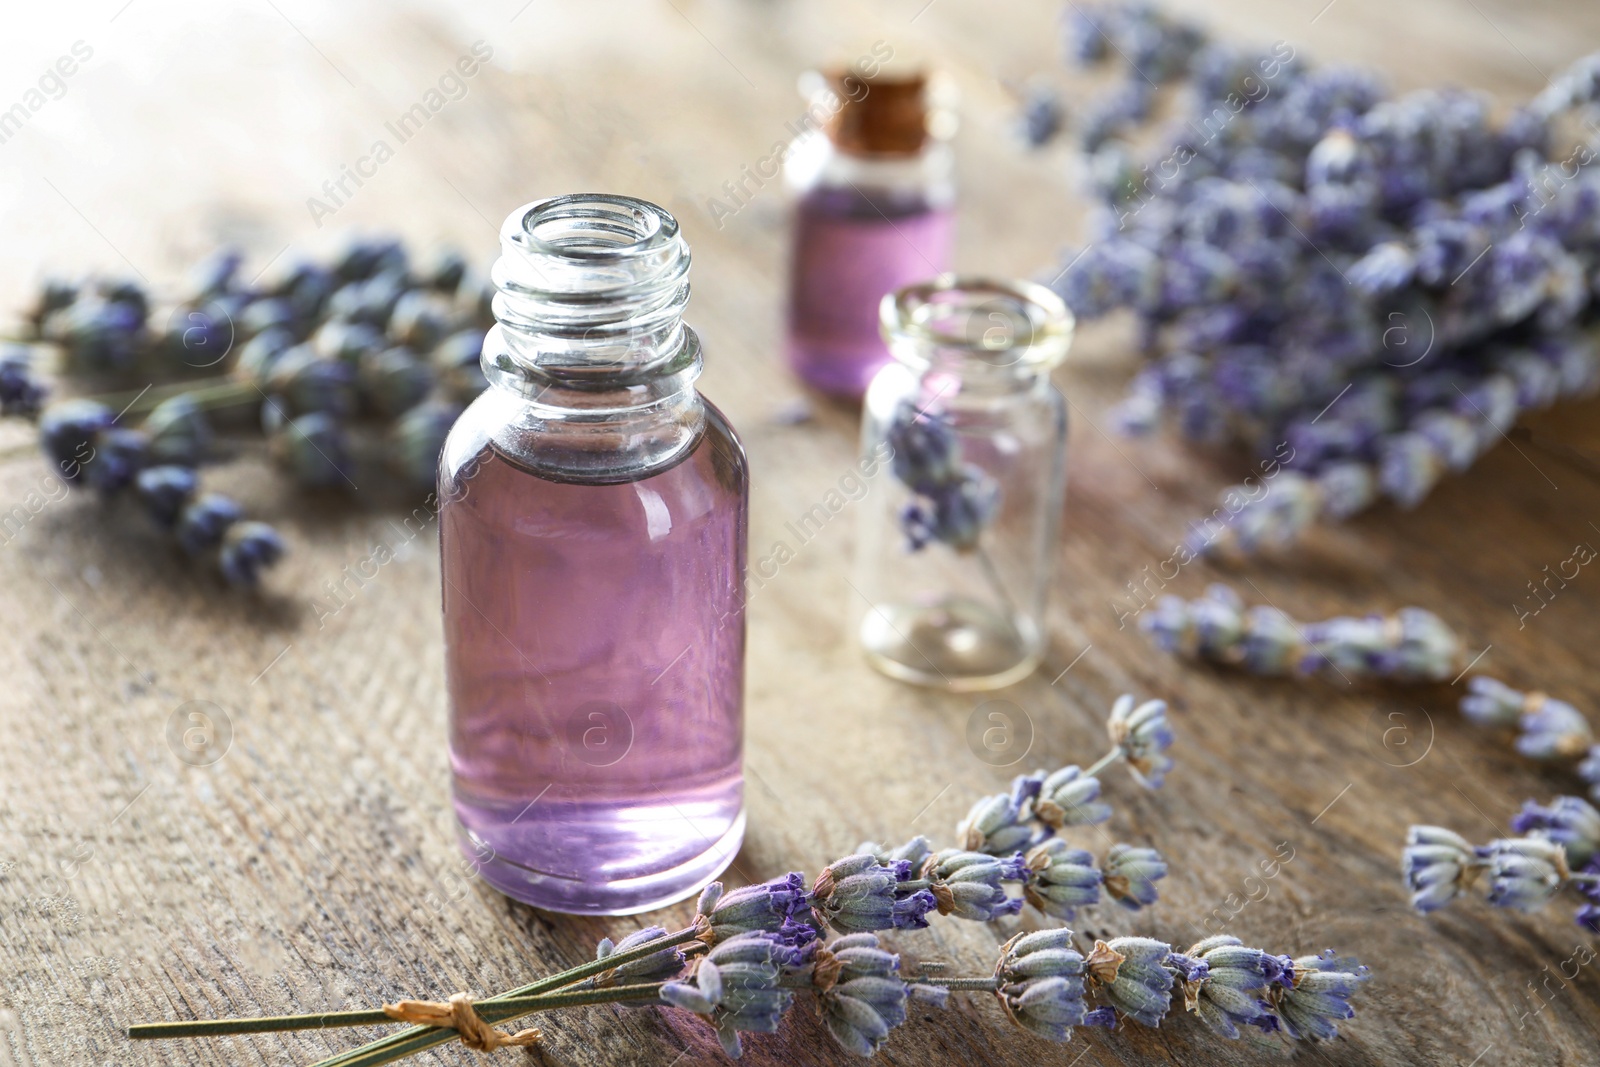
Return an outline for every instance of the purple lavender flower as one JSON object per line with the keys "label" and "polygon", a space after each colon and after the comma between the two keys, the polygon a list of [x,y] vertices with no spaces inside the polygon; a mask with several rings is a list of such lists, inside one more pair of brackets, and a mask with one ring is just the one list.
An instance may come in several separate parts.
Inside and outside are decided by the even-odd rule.
{"label": "purple lavender flower", "polygon": [[724,892],[721,882],[713,882],[702,891],[697,904],[697,920],[703,920],[710,941],[716,943],[745,933],[762,932],[776,934],[795,944],[803,944],[815,938],[817,932],[811,923],[803,874],[791,872],[768,881]]}
{"label": "purple lavender flower", "polygon": [[839,859],[822,870],[816,879],[810,898],[811,910],[823,921],[842,933],[927,928],[926,914],[938,907],[938,899],[929,889],[904,886],[911,878],[910,864],[904,861],[879,862],[876,856],[865,853]]}
{"label": "purple lavender flower", "polygon": [[1030,778],[1018,778],[1012,793],[991,795],[976,802],[958,827],[957,835],[965,849],[996,855],[1010,855],[1027,847],[1038,831],[1026,821],[1025,807],[1038,795],[1040,780]]}
{"label": "purple lavender flower", "polygon": [[1155,903],[1159,897],[1154,883],[1167,875],[1167,864],[1155,849],[1117,843],[1110,848],[1102,865],[1102,880],[1108,895],[1128,909],[1137,910]]}
{"label": "purple lavender flower", "polygon": [[1056,831],[1074,825],[1092,825],[1106,821],[1112,814],[1111,805],[1099,800],[1102,785],[1097,777],[1084,774],[1075,764],[1057,770],[1048,775],[1037,772],[1035,776],[1040,776],[1039,791],[1033,802],[1032,816]]}
{"label": "purple lavender flower", "polygon": [[[670,946],[642,958],[625,963],[605,974],[603,984],[650,983],[670,980],[682,972],[686,962],[686,956],[680,947]],[[668,931],[660,926],[647,926],[623,938],[621,942],[615,943],[609,938],[604,938],[597,944],[596,959],[602,959],[638,948],[667,935]]]}
{"label": "purple lavender flower", "polygon": [[1170,1008],[1174,976],[1165,964],[1172,954],[1171,945],[1154,939],[1139,937],[1119,937],[1107,942],[1098,942],[1086,962],[1086,970],[1100,996],[1121,1014],[1126,1015],[1147,1026],[1157,1027]]}
{"label": "purple lavender flower", "polygon": [[151,463],[198,466],[204,458],[213,436],[209,422],[202,407],[190,394],[179,394],[163,401],[153,409],[140,428],[148,437],[148,456]]}
{"label": "purple lavender flower", "polygon": [[1047,144],[1057,136],[1065,120],[1065,110],[1056,92],[1046,86],[1036,86],[1029,89],[1023,101],[1019,125],[1023,139],[1029,147],[1038,148]]}
{"label": "purple lavender flower", "polygon": [[1582,798],[1560,795],[1548,807],[1531,800],[1525,801],[1523,808],[1511,821],[1511,831],[1521,836],[1540,836],[1560,844],[1565,851],[1569,865],[1574,868],[1585,868],[1600,852],[1600,812]]}
{"label": "purple lavender flower", "polygon": [[717,944],[698,964],[692,982],[669,982],[659,991],[662,1001],[708,1018],[716,1029],[720,1042],[730,1059],[742,1055],[741,1032],[776,1032],[783,1012],[792,1004],[793,994],[778,985],[782,967],[795,960],[795,950],[773,934],[761,932],[744,933]]}
{"label": "purple lavender flower", "polygon": [[1272,990],[1274,1006],[1288,1033],[1296,1039],[1314,1041],[1329,1040],[1337,1036],[1336,1022],[1354,1017],[1349,1000],[1369,977],[1368,969],[1353,959],[1339,956],[1331,948],[1318,955],[1293,959],[1290,973],[1276,982]]}
{"label": "purple lavender flower", "polygon": [[[906,1002],[912,990],[899,975],[899,956],[882,949],[874,933],[861,933],[839,938],[816,951],[812,972],[812,986],[829,1032],[842,1047],[856,1055],[869,1056],[881,1048],[892,1030],[906,1021]],[[917,987],[918,995],[942,997],[944,989]]]}
{"label": "purple lavender flower", "polygon": [[1414,825],[1409,828],[1401,862],[1402,875],[1411,894],[1411,906],[1424,913],[1438,909],[1467,891],[1484,866],[1468,841],[1451,831],[1436,826]]}
{"label": "purple lavender flower", "polygon": [[1595,799],[1600,800],[1600,744],[1591,747],[1576,769],[1577,773],[1591,788],[1591,794]]}
{"label": "purple lavender flower", "polygon": [[1027,876],[1023,891],[1026,902],[1042,913],[1066,921],[1072,921],[1078,908],[1098,904],[1103,876],[1090,852],[1074,848],[1059,838],[1049,838],[1026,854]]}
{"label": "purple lavender flower", "polygon": [[1174,736],[1166,717],[1167,704],[1159,699],[1136,704],[1133,696],[1124,693],[1114,704],[1107,722],[1111,742],[1121,751],[1137,781],[1151,789],[1160,788],[1166,774],[1175,763],[1164,751],[1173,744]]}
{"label": "purple lavender flower", "polygon": [[1525,695],[1488,676],[1475,675],[1468,679],[1468,694],[1459,702],[1460,711],[1471,721],[1481,726],[1509,727],[1515,725],[1521,717]]}
{"label": "purple lavender flower", "polygon": [[259,585],[262,571],[276,564],[282,557],[286,550],[282,537],[267,523],[256,521],[241,521],[229,525],[222,538],[219,564],[224,578],[232,585],[252,589]]}
{"label": "purple lavender flower", "polygon": [[1528,912],[1537,911],[1547,904],[1567,881],[1570,872],[1562,846],[1539,836],[1497,840],[1476,849],[1474,854],[1487,866],[1488,900],[1490,905]]}
{"label": "purple lavender flower", "polygon": [[161,527],[170,528],[175,525],[181,513],[194,497],[198,486],[198,477],[192,468],[170,465],[148,467],[140,472],[135,480],[136,495],[148,514]]}
{"label": "purple lavender flower", "polygon": [[1515,743],[1518,752],[1531,758],[1543,760],[1573,758],[1586,753],[1594,742],[1592,731],[1584,716],[1571,705],[1536,691],[1525,695],[1519,725],[1519,735]]}
{"label": "purple lavender flower", "polygon": [[20,345],[4,344],[0,346],[0,415],[33,415],[39,411],[48,389],[35,377],[29,348]]}
{"label": "purple lavender flower", "polygon": [[106,495],[112,495],[132,484],[139,471],[149,462],[149,436],[141,431],[109,426],[95,435],[93,460],[84,465],[84,481],[91,487]]}
{"label": "purple lavender flower", "polygon": [[86,466],[93,462],[96,454],[96,444],[101,434],[112,426],[115,414],[107,407],[94,401],[72,399],[53,404],[43,412],[40,421],[40,434],[43,450],[55,464],[63,479],[70,484],[78,482]]}
{"label": "purple lavender flower", "polygon": [[1064,929],[1053,929],[1015,936],[1003,946],[994,973],[1000,984],[996,994],[1009,1019],[1019,1026],[1045,1039],[1058,1042],[1067,1040],[1073,1027],[1082,1023],[1087,1010],[1085,1002],[1085,959],[1072,945],[1072,931]]}
{"label": "purple lavender flower", "polygon": [[[275,424],[269,434],[268,447],[273,460],[303,487],[314,489],[339,488],[349,484],[349,473],[353,467],[349,435],[337,419],[326,412],[311,412]],[[278,410],[269,406],[268,411]]]}
{"label": "purple lavender flower", "polygon": [[909,403],[898,408],[885,433],[893,454],[891,464],[894,475],[916,495],[902,510],[900,521],[911,552],[937,541],[963,552],[976,547],[980,534],[999,508],[1000,484],[978,467],[962,463],[959,440],[949,422],[937,413],[916,411]]}
{"label": "purple lavender flower", "polygon": [[176,536],[179,544],[189,555],[200,555],[218,548],[228,528],[243,519],[243,509],[233,500],[217,494],[206,494],[185,507],[179,516],[176,526]]}
{"label": "purple lavender flower", "polygon": [[1182,981],[1186,1004],[1211,1031],[1229,1039],[1238,1039],[1241,1026],[1253,1026],[1265,1032],[1275,1032],[1280,1022],[1265,998],[1270,981],[1281,975],[1280,961],[1262,950],[1245,946],[1238,938],[1227,935],[1215,935],[1192,946],[1185,955],[1206,963],[1207,971],[1201,979]]}
{"label": "purple lavender flower", "polygon": [[939,914],[985,923],[1018,913],[1024,904],[1022,897],[1008,897],[1004,887],[1007,882],[1021,883],[1027,878],[1028,868],[1020,854],[999,858],[979,852],[947,849],[935,853],[924,862],[920,874],[921,878],[931,883],[931,889]]}

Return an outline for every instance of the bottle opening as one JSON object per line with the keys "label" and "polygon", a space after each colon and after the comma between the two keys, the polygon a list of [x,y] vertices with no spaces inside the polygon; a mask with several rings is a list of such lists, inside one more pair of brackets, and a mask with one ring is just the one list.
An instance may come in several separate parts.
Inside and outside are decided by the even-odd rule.
{"label": "bottle opening", "polygon": [[651,254],[679,236],[677,219],[659,206],[636,198],[606,194],[571,194],[536,202],[514,212],[510,220],[530,250],[543,255],[589,259],[618,259]]}
{"label": "bottle opening", "polygon": [[880,308],[881,330],[897,358],[920,367],[942,360],[998,368],[1049,369],[1064,359],[1075,322],[1058,295],[1032,282],[949,276],[903,288],[885,297]]}

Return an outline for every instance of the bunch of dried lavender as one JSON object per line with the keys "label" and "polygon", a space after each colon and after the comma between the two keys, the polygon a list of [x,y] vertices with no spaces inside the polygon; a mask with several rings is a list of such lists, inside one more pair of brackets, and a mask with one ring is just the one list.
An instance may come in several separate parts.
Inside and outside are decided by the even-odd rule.
{"label": "bunch of dried lavender", "polygon": [[[1600,55],[1577,62],[1536,98],[1497,124],[1484,98],[1458,90],[1425,90],[1390,99],[1373,75],[1344,68],[1313,69],[1284,42],[1258,54],[1205,40],[1204,32],[1145,3],[1071,6],[1072,52],[1085,64],[1111,59],[1127,66],[1127,84],[1085,110],[1079,133],[1102,204],[1088,246],[1070,253],[1054,287],[1081,318],[1131,308],[1139,321],[1149,359],[1117,416],[1124,430],[1147,431],[1169,412],[1191,439],[1242,439],[1270,457],[1269,486],[1235,485],[1188,539],[1191,552],[1290,543],[1317,518],[1342,519],[1385,497],[1405,507],[1417,505],[1444,474],[1465,469],[1504,435],[1520,413],[1593,392],[1600,383],[1600,360],[1583,324],[1595,317],[1595,277],[1600,274],[1600,178],[1590,166],[1600,152]],[[1188,104],[1147,165],[1137,164],[1126,135],[1149,114],[1153,83],[1188,79]],[[1559,144],[1562,122],[1580,111],[1588,141]]]}
{"label": "bunch of dried lavender", "polygon": [[1600,812],[1582,798],[1562,796],[1546,807],[1530,799],[1510,824],[1515,838],[1500,839],[1477,847],[1450,830],[1434,826],[1411,826],[1402,855],[1402,872],[1414,908],[1424,913],[1434,911],[1480,886],[1489,905],[1528,912],[1540,910],[1569,886],[1586,900],[1576,911],[1575,920],[1591,932],[1600,933]]}
{"label": "bunch of dried lavender", "polygon": [[[958,829],[964,847],[936,851],[921,837],[892,850],[870,845],[827,866],[810,885],[799,872],[729,891],[715,882],[701,894],[692,924],[674,933],[654,926],[615,944],[602,940],[595,960],[475,1005],[455,997],[449,1005],[404,1003],[376,1011],[239,1020],[150,1024],[129,1030],[137,1039],[374,1024],[400,1019],[459,1020],[455,1025],[416,1026],[327,1060],[317,1067],[376,1067],[462,1037],[491,1049],[509,1038],[484,1035],[485,1025],[581,1003],[664,1005],[699,1014],[713,1026],[730,1057],[741,1054],[743,1033],[774,1032],[797,991],[810,991],[834,1039],[853,1053],[871,1056],[906,1019],[909,998],[941,1002],[950,991],[990,992],[1010,1020],[1033,1034],[1060,1041],[1079,1025],[1114,1025],[1120,1015],[1154,1027],[1170,1012],[1175,995],[1214,1032],[1233,1039],[1245,1025],[1313,1041],[1335,1036],[1335,1022],[1352,1016],[1349,1000],[1366,978],[1366,969],[1332,953],[1291,959],[1215,936],[1179,954],[1163,941],[1139,937],[1116,938],[1080,952],[1072,931],[1062,928],[1014,936],[1002,946],[992,974],[979,977],[901,976],[899,958],[879,944],[878,932],[927,927],[930,912],[986,923],[1015,914],[1027,901],[1048,916],[1065,917],[1098,900],[1100,889],[1130,909],[1150,904],[1166,867],[1154,850],[1116,845],[1101,866],[1054,835],[1067,826],[1105,821],[1111,810],[1100,798],[1099,772],[1120,762],[1153,789],[1171,766],[1165,704],[1123,696],[1107,720],[1113,749],[1085,771],[1072,767],[1020,777],[1010,792],[979,800]],[[842,935],[824,945],[826,929]]]}
{"label": "bunch of dried lavender", "polygon": [[[270,280],[245,281],[242,253],[226,248],[205,260],[163,319],[146,287],[130,281],[95,277],[81,283],[45,282],[24,322],[27,343],[0,346],[0,413],[39,418],[43,449],[70,485],[86,485],[112,497],[127,488],[188,554],[214,556],[229,583],[252,587],[285,550],[281,537],[263,523],[243,521],[240,507],[223,497],[196,495],[196,468],[214,458],[207,411],[243,407],[254,410],[274,461],[302,487],[341,489],[354,484],[356,428],[382,436],[385,466],[411,489],[432,487],[442,443],[457,415],[486,385],[478,365],[485,327],[492,320],[486,283],[470,275],[460,254],[446,252],[432,268],[416,270],[400,240],[356,238],[328,265],[299,260]],[[67,399],[40,411],[46,390],[35,365],[52,352],[60,375],[87,383],[147,383],[128,395]]]}
{"label": "bunch of dried lavender", "polygon": [[[1459,636],[1433,613],[1411,606],[1389,616],[1341,617],[1303,624],[1267,604],[1248,608],[1232,589],[1219,584],[1210,586],[1201,597],[1189,602],[1171,595],[1157,599],[1140,617],[1139,626],[1165,651],[1266,676],[1323,674],[1344,680],[1375,679],[1406,683],[1433,683],[1457,681],[1471,669]],[[1600,747],[1585,716],[1571,705],[1536,691],[1521,693],[1482,673],[1467,678],[1467,692],[1458,705],[1463,715],[1478,725],[1517,730],[1515,749],[1523,755],[1541,761],[1578,760],[1577,774],[1590,784],[1592,795],[1600,800]]]}

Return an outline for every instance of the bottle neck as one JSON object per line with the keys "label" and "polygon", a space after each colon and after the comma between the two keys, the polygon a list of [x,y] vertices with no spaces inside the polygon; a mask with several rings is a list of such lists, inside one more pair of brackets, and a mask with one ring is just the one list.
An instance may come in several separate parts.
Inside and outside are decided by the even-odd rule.
{"label": "bottle neck", "polygon": [[1047,389],[1050,372],[1065,358],[1073,330],[1073,319],[1058,296],[1037,284],[947,275],[930,282],[909,286],[885,297],[880,308],[882,332],[895,359],[934,392],[974,395],[1006,395]]}
{"label": "bottle neck", "polygon": [[699,339],[681,320],[689,298],[690,252],[672,215],[654,204],[628,197],[599,194],[576,194],[535,202],[512,213],[501,229],[501,254],[493,268],[495,325],[485,338],[480,362],[492,387],[490,403],[504,408],[505,422],[524,443],[521,460],[559,477],[598,481],[627,480],[674,461],[694,445],[704,425],[704,409],[694,385],[702,366]]}

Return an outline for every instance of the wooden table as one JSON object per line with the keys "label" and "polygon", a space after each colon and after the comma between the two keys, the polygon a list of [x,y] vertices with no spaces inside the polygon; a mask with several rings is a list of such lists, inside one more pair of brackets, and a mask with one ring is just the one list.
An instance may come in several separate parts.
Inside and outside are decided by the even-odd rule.
{"label": "wooden table", "polygon": [[[597,939],[642,923],[561,918],[512,904],[462,873],[449,818],[434,531],[403,544],[399,508],[369,493],[323,502],[296,495],[257,458],[242,459],[207,476],[292,537],[294,550],[259,601],[226,595],[135,522],[80,495],[51,502],[0,549],[4,743],[0,758],[0,1064],[303,1064],[358,1040],[354,1032],[129,1045],[121,1029],[134,1020],[356,1008],[399,996],[495,991],[589,956]],[[419,246],[450,240],[487,265],[502,216],[530,198],[583,188],[625,191],[663,202],[682,218],[696,255],[693,321],[710,349],[704,386],[742,430],[754,474],[751,546],[760,555],[843,474],[855,448],[855,413],[824,404],[798,426],[781,416],[801,393],[778,363],[783,196],[770,184],[719,230],[706,204],[801,113],[793,82],[808,62],[863,53],[878,39],[949,69],[963,90],[961,265],[971,271],[1034,275],[1080,232],[1083,206],[1062,179],[1066,149],[1028,155],[1011,139],[1009,83],[1059,78],[1055,4],[948,0],[630,3],[349,4],[338,16],[282,1],[184,14],[150,0],[109,0],[90,12],[36,11],[11,45],[12,96],[81,38],[93,56],[0,152],[6,246],[0,270],[18,307],[42,269],[117,268],[171,288],[189,260],[221,239],[242,240],[262,267],[289,245],[325,251],[347,227],[395,229]],[[1256,680],[1191,667],[1158,654],[1109,607],[1239,469],[1165,439],[1131,443],[1106,436],[1103,414],[1133,367],[1124,325],[1086,329],[1060,382],[1074,401],[1069,503],[1044,668],[1002,696],[1027,712],[1036,736],[1025,767],[992,768],[967,748],[966,723],[983,698],[917,692],[871,673],[845,634],[853,515],[836,518],[751,601],[748,677],[750,831],[733,880],[815,869],[865,839],[948,838],[972,797],[1004,788],[1012,772],[1095,757],[1105,708],[1123,690],[1172,701],[1181,765],[1159,794],[1113,776],[1110,835],[1163,848],[1174,863],[1157,908],[1137,916],[1104,907],[1082,924],[1093,935],[1145,932],[1184,946],[1283,842],[1295,856],[1225,930],[1296,954],[1334,945],[1363,957],[1375,974],[1338,1042],[1292,1053],[1299,1061],[1347,1064],[1594,1064],[1600,1032],[1593,966],[1566,982],[1556,971],[1587,938],[1558,910],[1527,918],[1466,904],[1428,920],[1409,913],[1395,867],[1406,825],[1422,820],[1494,837],[1523,798],[1575,790],[1574,779],[1539,772],[1454,712],[1459,688],[1411,690]],[[1410,515],[1383,508],[1276,561],[1187,567],[1171,588],[1189,596],[1219,578],[1301,617],[1426,605],[1457,625],[1496,676],[1600,709],[1598,577],[1586,574],[1520,630],[1512,604],[1600,524],[1593,403],[1536,420]],[[1401,88],[1454,79],[1518,100],[1600,39],[1600,8],[1556,1],[1190,0],[1221,32],[1383,68]],[[1190,1018],[1047,1046],[1007,1026],[992,1003],[965,995],[903,1027],[880,1057],[885,1064],[1278,1063],[1279,1041],[1217,1042]],[[559,1064],[720,1062],[709,1029],[682,1014],[605,1008],[572,1011],[551,1026],[545,1059]],[[494,50],[484,70],[319,228],[307,203],[479,39]],[[848,1062],[804,1009],[747,1046],[751,1064]],[[1001,932],[943,920],[899,947],[970,972],[988,965]],[[220,760],[197,767],[178,760],[168,732],[196,700],[232,738]],[[332,615],[326,588],[382,542],[397,556]],[[20,501],[46,477],[43,461],[24,451],[0,465],[0,501]],[[477,1062],[457,1047],[420,1062]],[[29,439],[11,422],[0,444]]]}

